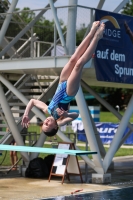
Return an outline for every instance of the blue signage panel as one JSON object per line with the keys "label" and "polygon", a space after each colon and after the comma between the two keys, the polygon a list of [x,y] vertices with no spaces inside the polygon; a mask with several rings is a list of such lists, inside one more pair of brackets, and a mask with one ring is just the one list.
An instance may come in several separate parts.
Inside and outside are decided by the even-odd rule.
{"label": "blue signage panel", "polygon": [[[119,124],[109,123],[95,123],[97,130],[100,136],[101,140],[103,144],[110,144],[112,141],[118,128]],[[80,141],[85,141],[87,140],[86,137],[84,129],[82,130],[77,130],[77,139]],[[131,133],[130,136],[127,136],[129,137],[125,140],[123,144],[129,144],[127,145],[131,144],[132,146],[133,142],[133,133]],[[125,129],[125,133],[124,131],[123,137],[129,132],[129,128],[128,127]]]}
{"label": "blue signage panel", "polygon": [[105,30],[103,36],[103,37],[99,42],[95,52],[94,63],[95,63],[96,75],[98,81],[112,82],[123,83],[132,84],[133,82],[133,32],[132,34],[133,28],[133,17],[128,16],[114,13],[106,11],[96,10],[95,15],[95,20],[97,21],[104,22],[105,24]]}

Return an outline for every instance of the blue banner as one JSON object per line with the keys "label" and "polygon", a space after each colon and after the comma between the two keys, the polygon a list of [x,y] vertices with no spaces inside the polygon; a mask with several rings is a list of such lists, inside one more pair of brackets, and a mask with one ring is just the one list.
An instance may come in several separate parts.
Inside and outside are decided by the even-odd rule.
{"label": "blue banner", "polygon": [[104,22],[105,24],[105,30],[103,36],[103,37],[99,42],[95,52],[94,63],[95,63],[96,75],[98,81],[113,82],[132,84],[133,82],[133,32],[132,34],[133,28],[133,17],[128,16],[100,10],[96,10],[95,15],[95,20],[97,21]]}
{"label": "blue banner", "polygon": [[[109,123],[95,123],[97,130],[100,135],[100,139],[101,138],[103,144],[109,144],[111,143],[118,128],[119,124]],[[77,139],[80,141],[86,141],[86,137],[85,132],[84,130],[80,131],[82,130],[77,130]],[[133,144],[133,133],[131,133],[131,135],[125,140],[124,144]],[[128,133],[129,129],[128,127],[127,127],[123,135],[124,136]]]}

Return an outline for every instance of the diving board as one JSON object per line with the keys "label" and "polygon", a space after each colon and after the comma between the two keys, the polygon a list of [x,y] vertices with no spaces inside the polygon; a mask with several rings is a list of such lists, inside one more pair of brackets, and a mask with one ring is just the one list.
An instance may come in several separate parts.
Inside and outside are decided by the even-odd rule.
{"label": "diving board", "polygon": [[29,152],[35,152],[44,153],[57,154],[61,154],[76,155],[80,155],[93,154],[97,154],[97,152],[91,151],[87,151],[75,150],[59,149],[51,148],[35,147],[22,146],[6,145],[0,145],[0,151],[4,150],[11,151]]}

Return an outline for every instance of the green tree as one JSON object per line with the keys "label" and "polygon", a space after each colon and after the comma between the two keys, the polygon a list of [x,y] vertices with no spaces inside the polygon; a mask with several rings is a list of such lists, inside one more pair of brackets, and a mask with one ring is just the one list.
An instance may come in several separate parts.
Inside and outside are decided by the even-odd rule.
{"label": "green tree", "polygon": [[133,16],[133,0],[130,0],[123,9],[121,13],[124,14],[128,15]]}
{"label": "green tree", "polygon": [[[4,13],[8,11],[9,7],[8,8],[8,3],[5,1],[0,1],[0,13]],[[1,15],[0,16],[1,19],[5,17]]]}
{"label": "green tree", "polygon": [[76,33],[76,46],[78,46],[81,42],[83,39],[87,29],[85,26],[84,28],[78,29]]}

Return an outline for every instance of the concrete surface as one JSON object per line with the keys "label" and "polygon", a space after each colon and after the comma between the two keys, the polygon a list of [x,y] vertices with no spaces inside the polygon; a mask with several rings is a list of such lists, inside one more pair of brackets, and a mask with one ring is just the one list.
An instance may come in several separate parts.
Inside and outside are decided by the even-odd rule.
{"label": "concrete surface", "polygon": [[114,169],[109,169],[107,173],[111,173],[111,183],[109,184],[92,184],[91,181],[91,174],[94,173],[93,169],[89,168],[88,169],[87,181],[85,182],[86,179],[85,174],[85,165],[83,161],[80,162],[80,168],[82,172],[82,176],[85,183],[81,183],[79,176],[70,176],[70,183],[66,178],[63,184],[61,184],[61,178],[56,178],[52,177],[50,182],[48,182],[48,179],[33,179],[21,177],[18,170],[16,171],[11,171],[10,173],[6,173],[8,169],[6,168],[2,168],[1,166],[0,173],[0,199],[5,200],[39,200],[51,197],[67,196],[69,195],[76,190],[83,190],[80,192],[74,194],[76,194],[93,192],[109,190],[132,186],[133,188],[133,156],[130,156],[126,157],[119,157],[114,159]]}

